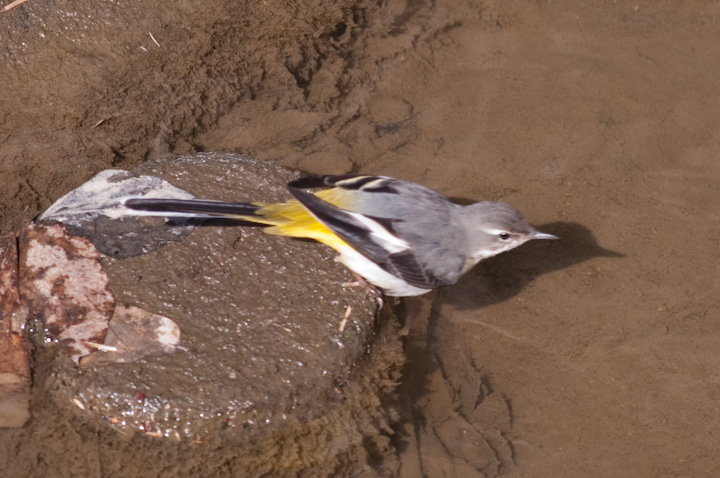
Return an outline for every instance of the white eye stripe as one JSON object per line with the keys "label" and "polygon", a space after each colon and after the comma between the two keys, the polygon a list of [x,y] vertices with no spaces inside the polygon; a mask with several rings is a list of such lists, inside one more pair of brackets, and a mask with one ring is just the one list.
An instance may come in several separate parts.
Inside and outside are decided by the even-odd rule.
{"label": "white eye stripe", "polygon": [[496,229],[488,228],[490,229],[485,229],[485,232],[489,234],[499,236],[502,234],[507,234],[511,236],[513,235],[513,234],[506,230],[500,229]]}

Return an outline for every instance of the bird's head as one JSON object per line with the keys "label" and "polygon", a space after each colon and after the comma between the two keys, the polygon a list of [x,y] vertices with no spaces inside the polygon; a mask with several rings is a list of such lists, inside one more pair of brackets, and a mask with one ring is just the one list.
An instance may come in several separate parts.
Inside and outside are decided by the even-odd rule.
{"label": "bird's head", "polygon": [[559,239],[555,235],[544,233],[536,230],[530,226],[521,213],[508,204],[501,202],[493,202],[485,201],[462,207],[463,222],[468,226],[468,243],[472,262],[467,264],[468,268],[480,261],[512,249],[534,239]]}

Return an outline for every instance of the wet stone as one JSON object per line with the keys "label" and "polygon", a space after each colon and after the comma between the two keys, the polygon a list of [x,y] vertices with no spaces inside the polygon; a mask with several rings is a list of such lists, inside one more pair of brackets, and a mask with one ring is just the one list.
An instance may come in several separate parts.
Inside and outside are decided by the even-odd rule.
{"label": "wet stone", "polygon": [[158,177],[149,175],[139,175],[129,171],[110,169],[101,172],[81,186],[63,196],[41,215],[38,221],[39,225],[52,225],[60,222],[69,233],[88,239],[97,250],[105,255],[121,259],[146,253],[170,241],[180,241],[190,234],[192,227],[182,220],[167,221],[163,218],[151,217],[123,217],[121,199],[130,196],[156,197],[186,199],[193,198],[191,194],[176,187]]}
{"label": "wet stone", "polygon": [[0,236],[0,428],[21,427],[26,423],[30,416],[30,345],[25,338],[20,335],[20,321],[24,322],[24,311],[20,304],[19,290],[17,239],[13,233]]}
{"label": "wet stone", "polygon": [[[52,365],[39,372],[40,387],[48,390],[65,420],[97,429],[103,438],[103,453],[130,453],[143,463],[147,476],[160,476],[157,470],[181,469],[175,476],[295,476],[312,469],[310,476],[347,476],[374,468],[388,474],[396,467],[388,436],[389,424],[394,419],[393,398],[403,359],[396,321],[386,309],[378,314],[376,299],[360,288],[342,286],[352,275],[334,261],[334,252],[320,244],[264,234],[261,227],[238,226],[228,221],[204,221],[183,240],[172,240],[160,246],[152,237],[149,252],[122,259],[101,254],[101,262],[116,302],[115,312],[143,311],[136,319],[126,319],[113,333],[113,317],[106,342],[77,365],[64,353],[54,353]],[[285,185],[297,176],[272,164],[232,155],[202,154],[189,157],[145,163],[132,174],[156,176],[199,198],[240,201],[282,201],[289,198]],[[127,342],[146,344],[149,339],[157,344],[137,353],[123,348]],[[115,471],[113,476],[130,476],[137,471],[129,462],[125,471]],[[129,447],[127,436],[135,437],[135,445]],[[140,227],[139,237],[148,232]]]}
{"label": "wet stone", "polygon": [[0,236],[0,329],[4,331],[20,332],[20,322],[18,316],[18,312],[20,308],[20,302],[18,286],[18,263],[17,238],[14,233],[11,233]]}
{"label": "wet stone", "polygon": [[61,223],[50,226],[30,225],[24,229],[20,239],[20,293],[29,317],[41,320],[44,324],[49,336],[64,348],[75,363],[92,351],[88,344],[102,343],[105,339],[109,322],[115,306],[115,300],[108,287],[108,279],[102,268],[98,251],[90,241],[70,234]]}

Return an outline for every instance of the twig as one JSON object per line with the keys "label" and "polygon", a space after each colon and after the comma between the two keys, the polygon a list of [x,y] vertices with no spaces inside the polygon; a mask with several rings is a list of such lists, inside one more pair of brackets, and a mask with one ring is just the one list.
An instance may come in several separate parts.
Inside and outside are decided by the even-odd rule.
{"label": "twig", "polygon": [[160,47],[160,45],[158,41],[155,38],[151,32],[148,32],[150,37],[155,44],[159,47]]}
{"label": "twig", "polygon": [[348,305],[341,321],[339,325],[338,331],[342,333],[343,332],[352,311],[352,307]]}
{"label": "twig", "polygon": [[15,0],[1,9],[0,8],[0,13],[3,13],[8,11],[15,7],[20,5],[29,0]]}
{"label": "twig", "polygon": [[89,341],[83,341],[84,344],[89,347],[105,352],[116,352],[118,351],[117,347],[103,344],[101,344]]}
{"label": "twig", "polygon": [[286,332],[291,333],[292,331],[291,329],[278,324],[274,322],[271,323],[271,324],[285,331]]}

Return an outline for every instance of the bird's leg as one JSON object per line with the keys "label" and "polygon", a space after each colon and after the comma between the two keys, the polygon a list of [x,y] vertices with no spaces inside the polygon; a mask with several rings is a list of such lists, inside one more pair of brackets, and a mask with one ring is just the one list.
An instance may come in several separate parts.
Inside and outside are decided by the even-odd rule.
{"label": "bird's leg", "polygon": [[346,282],[340,284],[344,287],[361,287],[373,295],[378,304],[378,308],[382,308],[384,304],[384,296],[381,290],[368,282],[365,278],[355,272],[356,271],[350,271],[353,275],[355,280]]}

